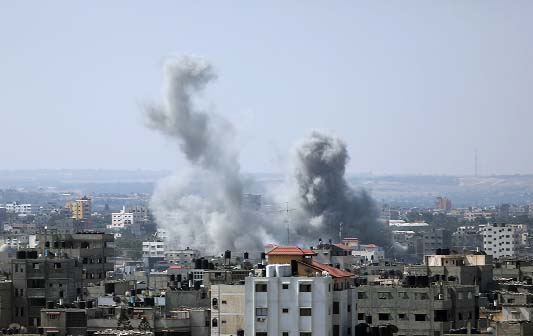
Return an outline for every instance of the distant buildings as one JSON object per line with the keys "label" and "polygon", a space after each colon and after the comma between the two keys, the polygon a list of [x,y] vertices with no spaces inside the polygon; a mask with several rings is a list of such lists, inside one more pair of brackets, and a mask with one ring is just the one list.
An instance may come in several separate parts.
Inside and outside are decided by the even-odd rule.
{"label": "distant buildings", "polygon": [[72,202],[68,202],[65,206],[71,213],[73,218],[77,220],[82,220],[90,218],[92,210],[92,200],[85,196],[78,200]]}
{"label": "distant buildings", "polygon": [[460,251],[465,250],[474,250],[484,247],[483,242],[483,236],[482,229],[477,226],[460,226],[452,235],[452,248]]}
{"label": "distant buildings", "polygon": [[121,211],[117,213],[112,213],[112,221],[111,225],[107,225],[109,229],[122,229],[124,228],[132,225],[134,221],[134,214],[131,212],[126,212],[126,210],[124,206]]}
{"label": "distant buildings", "polygon": [[435,205],[435,209],[441,210],[446,213],[450,212],[452,208],[452,204],[451,200],[445,197],[439,197],[441,196],[437,197]]}
{"label": "distant buildings", "polygon": [[5,206],[6,212],[8,213],[26,216],[32,215],[33,213],[32,209],[32,204],[21,204],[17,202],[12,202],[14,203],[6,203]]}

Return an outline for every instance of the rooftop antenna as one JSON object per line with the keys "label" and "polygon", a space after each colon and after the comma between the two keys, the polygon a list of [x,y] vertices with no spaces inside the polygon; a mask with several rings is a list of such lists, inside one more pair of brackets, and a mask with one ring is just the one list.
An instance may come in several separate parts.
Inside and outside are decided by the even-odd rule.
{"label": "rooftop antenna", "polygon": [[293,208],[289,208],[289,203],[287,202],[285,202],[286,207],[283,211],[282,209],[281,211],[286,213],[287,231],[287,245],[290,245],[290,218],[289,214],[292,210],[293,211],[297,210]]}
{"label": "rooftop antenna", "polygon": [[339,227],[339,242],[342,242],[342,234],[343,222],[340,222]]}

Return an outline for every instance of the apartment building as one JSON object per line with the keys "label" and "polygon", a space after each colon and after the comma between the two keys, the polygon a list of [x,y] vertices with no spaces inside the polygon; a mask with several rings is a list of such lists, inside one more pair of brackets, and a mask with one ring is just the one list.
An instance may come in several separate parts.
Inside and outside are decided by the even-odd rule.
{"label": "apartment building", "polygon": [[17,202],[12,202],[14,203],[6,203],[5,206],[6,212],[9,213],[27,216],[33,214],[32,209],[32,204],[21,204]]}
{"label": "apartment building", "polygon": [[[197,250],[191,249],[188,247],[185,249],[177,250],[171,250],[164,252],[164,256],[165,260],[172,264],[179,265],[186,268],[192,268],[194,265],[194,261],[200,256],[200,252]],[[157,251],[157,244],[156,249]]]}
{"label": "apartment building", "polygon": [[268,263],[264,277],[247,277],[245,281],[245,334],[262,336],[269,335],[278,335],[282,336],[295,335],[303,336],[312,335],[354,335],[355,318],[356,310],[354,297],[353,274],[313,260],[316,255],[314,251],[291,246],[276,246],[267,253]]}
{"label": "apartment building", "polygon": [[212,285],[210,290],[211,304],[211,336],[233,336],[244,335],[245,305],[245,285]]}
{"label": "apartment building", "polygon": [[462,328],[470,324],[475,326],[478,318],[479,310],[476,297],[477,293],[477,286],[449,284],[445,282],[437,283],[430,283],[428,277],[407,277],[405,283],[393,285],[365,285],[357,288],[357,329],[377,328],[391,326],[398,331],[394,335],[401,336],[440,336],[452,329]]}
{"label": "apartment building", "polygon": [[126,227],[131,226],[134,222],[134,214],[131,212],[127,212],[125,208],[124,206],[120,212],[112,213],[112,221],[111,225],[106,226],[110,229],[122,229]]}
{"label": "apartment building", "polygon": [[77,258],[80,262],[80,266],[83,272],[83,277],[84,285],[94,283],[98,283],[107,278],[107,271],[113,271],[114,267],[110,260],[114,255],[114,235],[100,232],[87,231],[73,234],[57,233],[46,231],[37,234],[38,248],[43,255],[67,256],[71,258]]}
{"label": "apartment building", "polygon": [[92,200],[85,196],[80,199],[72,202],[68,202],[65,206],[71,213],[73,219],[80,220],[88,219],[92,212]]}
{"label": "apartment building", "polygon": [[49,257],[39,256],[38,251],[18,251],[16,259],[12,260],[13,299],[12,318],[13,322],[27,327],[29,331],[35,332],[40,323],[41,315],[40,310],[48,306],[53,306],[59,304],[67,304],[76,301],[82,294],[82,270],[77,259],[47,256]]}
{"label": "apartment building", "polygon": [[492,224],[487,224],[482,227],[483,239],[483,247],[486,253],[492,255],[494,258],[499,259],[503,257],[511,257],[516,256],[522,240],[522,227],[515,224],[494,223]]}
{"label": "apartment building", "polygon": [[404,267],[404,273],[413,276],[427,276],[435,280],[442,281],[446,281],[451,284],[466,285],[474,285],[478,286],[481,292],[489,292],[493,283],[493,271],[492,256],[488,255],[482,251],[473,251],[457,254],[446,250],[440,250],[438,254],[424,256],[424,265],[409,265]]}
{"label": "apartment building", "polygon": [[483,248],[483,238],[482,229],[477,226],[460,226],[452,235],[452,248],[459,250],[475,250],[478,248]]}

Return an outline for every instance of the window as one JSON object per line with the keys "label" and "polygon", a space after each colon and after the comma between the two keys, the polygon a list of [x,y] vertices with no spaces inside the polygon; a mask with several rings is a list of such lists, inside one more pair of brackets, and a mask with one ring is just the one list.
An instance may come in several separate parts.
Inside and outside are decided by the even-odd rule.
{"label": "window", "polygon": [[48,317],[47,315],[48,320],[55,320],[59,318],[59,315],[57,314],[48,314]]}
{"label": "window", "polygon": [[266,332],[256,332],[256,336],[268,336],[268,333]]}
{"label": "window", "polygon": [[409,295],[407,295],[407,292],[398,292],[398,297],[401,299],[409,299]]}
{"label": "window", "polygon": [[426,314],[415,314],[415,321],[420,321],[418,322],[425,321],[426,321]]}
{"label": "window", "polygon": [[367,324],[372,324],[372,317],[373,316],[369,315],[365,317],[367,318],[365,319]]}
{"label": "window", "polygon": [[358,313],[357,315],[357,319],[360,320],[364,320],[365,318],[365,314],[363,313]]}
{"label": "window", "polygon": [[381,321],[386,321],[390,320],[390,314],[386,313],[379,313],[378,315],[378,319]]}
{"label": "window", "polygon": [[218,327],[218,322],[217,318],[213,318],[215,319],[212,319],[212,327]]}
{"label": "window", "polygon": [[335,301],[333,303],[333,314],[339,314],[339,302]]}
{"label": "window", "polygon": [[60,269],[61,267],[61,263],[54,263],[54,269]]}
{"label": "window", "polygon": [[463,314],[462,313],[458,313],[458,320],[463,320]]}
{"label": "window", "polygon": [[39,263],[33,263],[33,269],[38,270],[39,270],[40,266]]}
{"label": "window", "polygon": [[285,283],[282,284],[282,289],[289,289],[289,284]]}
{"label": "window", "polygon": [[333,336],[340,336],[340,326],[338,325],[333,325]]}
{"label": "window", "polygon": [[289,313],[289,309],[287,308],[283,308],[282,311],[282,313]]}
{"label": "window", "polygon": [[400,313],[399,315],[398,313],[398,319],[400,320],[407,321],[408,319],[408,315],[404,313]]}
{"label": "window", "polygon": [[302,292],[310,292],[312,291],[311,284],[300,284],[299,287],[299,291]]}
{"label": "window", "polygon": [[267,284],[256,284],[255,287],[256,292],[267,292]]}
{"label": "window", "polygon": [[389,292],[378,292],[378,299],[392,299],[392,294]]}
{"label": "window", "polygon": [[282,336],[289,336],[289,332],[282,332]]}
{"label": "window", "polygon": [[256,308],[256,316],[267,316],[268,314],[268,308]]}
{"label": "window", "polygon": [[366,299],[367,297],[367,296],[366,292],[358,292],[358,299]]}
{"label": "window", "polygon": [[312,336],[312,333],[310,332],[300,332],[299,335],[302,336]]}
{"label": "window", "polygon": [[347,306],[347,312],[351,312],[351,306],[349,303]]}
{"label": "window", "polygon": [[300,316],[312,316],[312,309],[310,308],[300,308]]}

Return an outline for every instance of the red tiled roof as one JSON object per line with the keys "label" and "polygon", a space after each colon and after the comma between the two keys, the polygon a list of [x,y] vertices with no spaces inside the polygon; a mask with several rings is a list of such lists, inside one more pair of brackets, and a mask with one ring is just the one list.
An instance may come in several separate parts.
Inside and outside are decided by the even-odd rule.
{"label": "red tiled roof", "polygon": [[363,244],[365,245],[361,245],[361,247],[374,248],[378,248],[378,246],[374,244]]}
{"label": "red tiled roof", "polygon": [[174,266],[170,266],[169,269],[180,269],[183,267],[179,265],[172,265]]}
{"label": "red tiled roof", "polygon": [[317,255],[314,251],[307,249],[303,249],[296,246],[277,246],[265,254],[270,255],[286,255],[307,256],[313,256]]}
{"label": "red tiled roof", "polygon": [[313,260],[311,264],[310,264],[306,262],[302,262],[300,261],[301,264],[304,264],[313,268],[314,268],[319,271],[324,271],[328,272],[331,276],[335,278],[350,277],[354,276],[354,274],[345,271],[334,267],[332,266],[326,265]]}
{"label": "red tiled roof", "polygon": [[359,241],[359,239],[354,237],[346,237],[348,238],[344,238],[341,240],[350,241]]}

